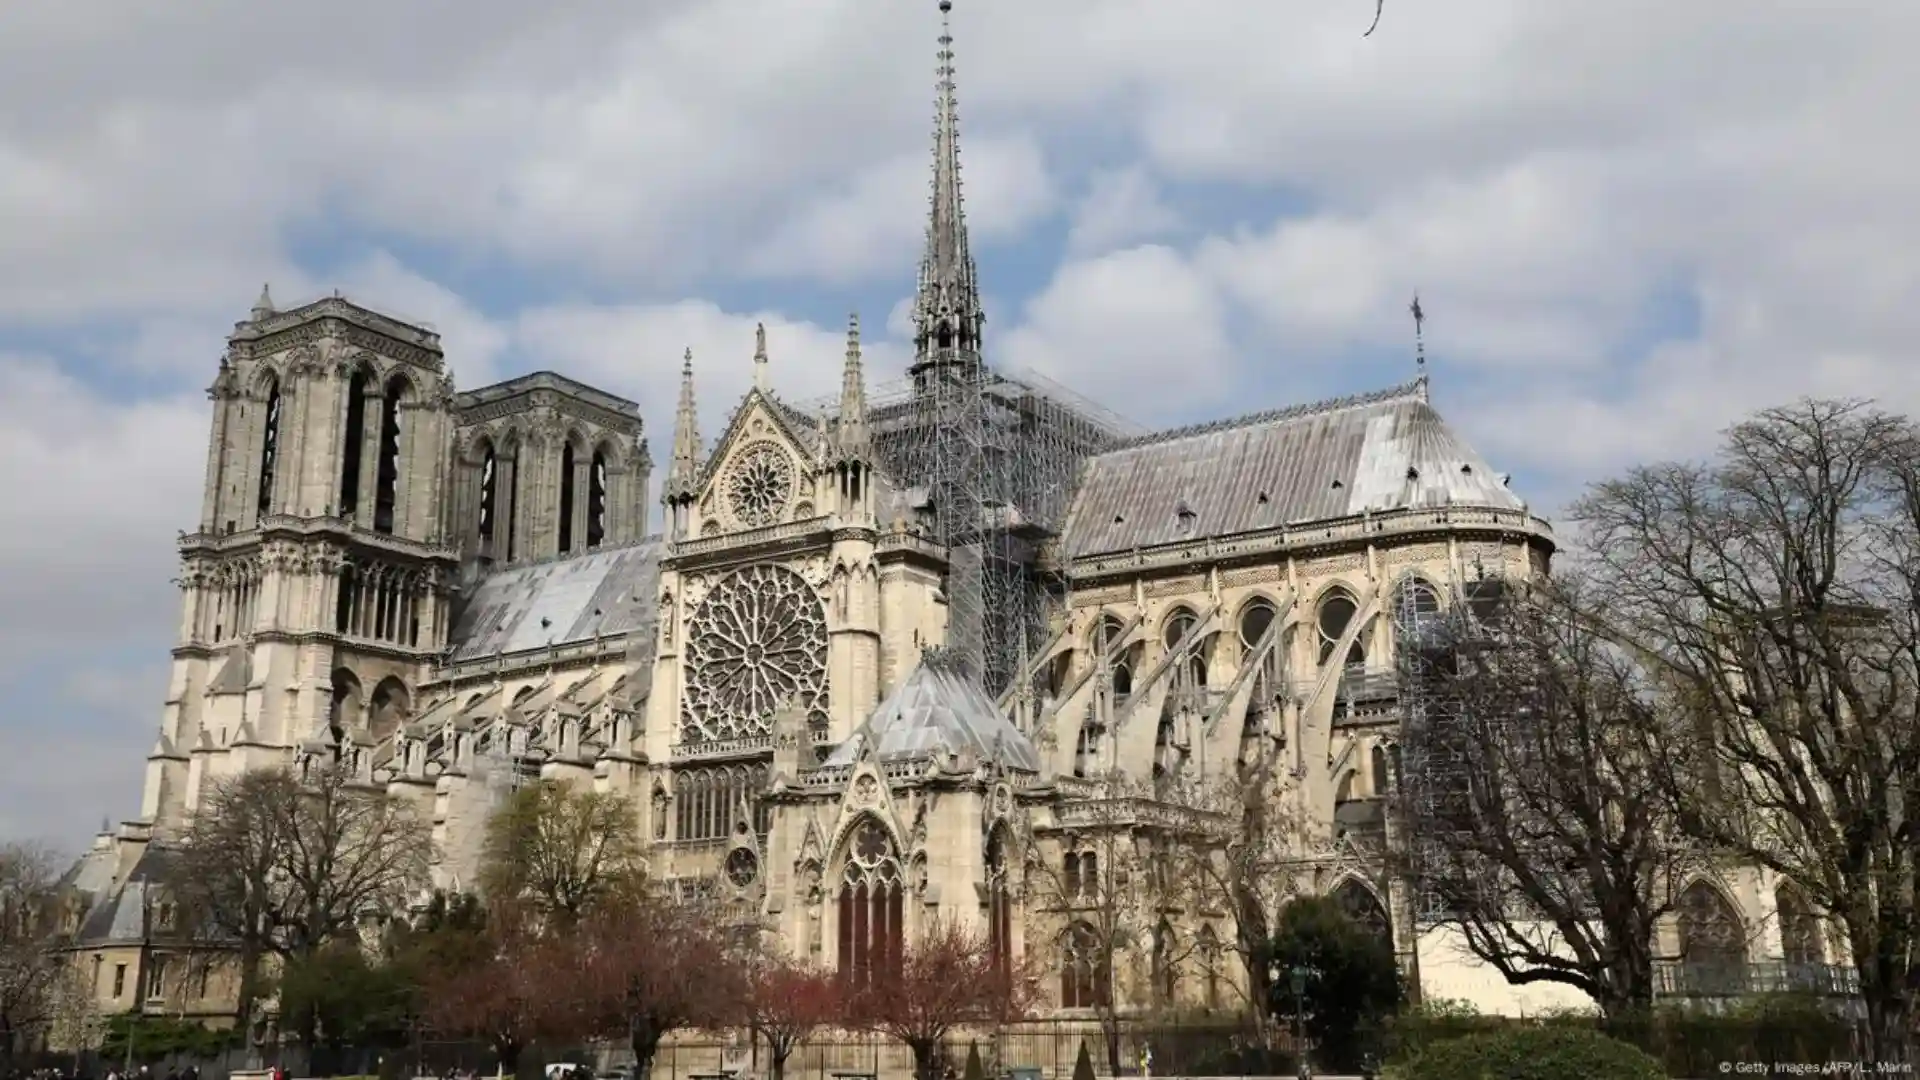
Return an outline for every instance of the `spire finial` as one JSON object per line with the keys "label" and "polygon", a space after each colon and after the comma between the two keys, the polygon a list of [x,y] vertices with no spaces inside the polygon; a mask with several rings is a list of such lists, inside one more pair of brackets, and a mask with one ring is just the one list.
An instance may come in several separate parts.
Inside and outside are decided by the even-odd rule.
{"label": "spire finial", "polygon": [[1416,290],[1409,309],[1415,323],[1416,339],[1416,354],[1417,382],[1421,398],[1425,401],[1428,391],[1428,376],[1424,346],[1424,327],[1425,313]]}
{"label": "spire finial", "polygon": [[933,176],[929,220],[913,317],[916,329],[916,372],[939,366],[977,367],[980,362],[980,339],[984,318],[979,297],[976,268],[970,252],[964,216],[959,160],[957,105],[950,0],[940,0],[941,30],[937,55]]}
{"label": "spire finial", "polygon": [[700,464],[701,444],[697,426],[697,412],[695,395],[692,351],[689,346],[684,353],[679,398],[674,427],[672,455],[663,494],[669,503],[693,495]]}
{"label": "spire finial", "polygon": [[763,322],[756,324],[753,383],[755,388],[763,391],[767,390],[767,374],[768,362],[766,330]]}
{"label": "spire finial", "polygon": [[841,399],[837,431],[838,442],[843,459],[864,459],[870,446],[868,429],[859,318],[857,312],[849,315]]}
{"label": "spire finial", "polygon": [[1417,290],[1411,302],[1409,310],[1415,322],[1416,336],[1416,361],[1417,367],[1424,371],[1426,362],[1424,351],[1423,329],[1425,316]]}
{"label": "spire finial", "polygon": [[251,311],[253,321],[258,322],[276,314],[276,308],[270,294],[270,283],[263,283],[262,290]]}

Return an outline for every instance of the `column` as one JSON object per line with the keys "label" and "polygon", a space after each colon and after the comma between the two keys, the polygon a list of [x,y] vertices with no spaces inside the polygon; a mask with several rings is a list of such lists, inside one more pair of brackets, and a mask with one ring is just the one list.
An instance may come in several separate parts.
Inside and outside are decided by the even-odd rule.
{"label": "column", "polygon": [[589,450],[584,457],[576,451],[574,463],[573,488],[574,493],[573,504],[571,508],[573,549],[576,554],[587,550],[588,529],[591,507],[592,466],[593,456]]}
{"label": "column", "polygon": [[370,530],[374,527],[381,436],[384,420],[385,399],[382,387],[369,382],[363,411],[362,438],[358,499],[353,511],[359,527]]}

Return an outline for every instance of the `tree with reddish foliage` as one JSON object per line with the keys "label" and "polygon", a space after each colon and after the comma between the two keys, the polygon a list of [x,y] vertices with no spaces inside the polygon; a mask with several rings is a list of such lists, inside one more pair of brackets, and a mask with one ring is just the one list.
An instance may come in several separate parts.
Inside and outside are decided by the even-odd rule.
{"label": "tree with reddish foliage", "polygon": [[767,1042],[772,1080],[783,1080],[785,1063],[798,1046],[820,1029],[845,1022],[848,1014],[839,979],[823,969],[784,957],[768,957],[756,964],[747,972],[747,995],[741,1004],[740,1015],[746,1026]]}
{"label": "tree with reddish foliage", "polygon": [[573,953],[566,942],[540,938],[510,924],[493,923],[480,932],[485,943],[457,963],[427,971],[421,989],[422,1018],[431,1029],[444,1035],[484,1040],[496,1055],[501,1075],[513,1070],[523,1049],[542,1035],[570,1037],[580,1034],[570,1005],[579,976]]}
{"label": "tree with reddish foliage", "polygon": [[635,1055],[637,1079],[646,1078],[661,1041],[675,1030],[724,1028],[739,1016],[740,1003],[749,997],[746,958],[730,945],[720,921],[703,905],[677,902],[655,894],[645,894],[626,906],[595,911],[570,938],[570,973],[566,1007],[583,1034],[625,1038]]}
{"label": "tree with reddish foliage", "polygon": [[899,1040],[914,1053],[916,1080],[935,1080],[945,1039],[958,1028],[1003,1024],[1024,1017],[1038,997],[1038,980],[1025,964],[1016,964],[1009,971],[999,962],[986,935],[956,921],[939,920],[904,950],[890,969],[876,969],[844,974],[854,1025]]}

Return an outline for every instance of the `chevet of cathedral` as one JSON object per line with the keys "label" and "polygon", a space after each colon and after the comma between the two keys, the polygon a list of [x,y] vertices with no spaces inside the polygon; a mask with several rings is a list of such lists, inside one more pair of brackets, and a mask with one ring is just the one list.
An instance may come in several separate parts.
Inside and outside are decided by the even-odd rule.
{"label": "chevet of cathedral", "polygon": [[[1002,952],[1042,963],[1063,1016],[1109,1000],[1225,1008],[1242,982],[1227,905],[1199,903],[1154,923],[1135,978],[1089,964],[1085,930],[1053,887],[1206,819],[1191,794],[1261,764],[1293,821],[1301,889],[1335,894],[1386,937],[1423,992],[1511,1010],[1521,992],[1417,932],[1411,900],[1380,863],[1397,736],[1394,611],[1447,606],[1469,578],[1544,574],[1553,532],[1434,409],[1424,369],[1403,385],[1146,433],[1055,383],[995,366],[963,204],[954,51],[941,3],[931,196],[912,312],[913,362],[902,384],[868,386],[857,321],[849,325],[840,393],[825,403],[782,398],[777,339],[742,343],[740,360],[685,357],[659,484],[639,405],[551,370],[458,390],[438,334],[337,295],[284,308],[266,290],[233,329],[213,380],[203,505],[179,543],[180,625],[137,818],[102,836],[69,879],[86,899],[78,946],[140,966],[166,955],[166,931],[134,917],[156,901],[170,847],[214,784],[247,770],[334,764],[418,806],[434,823],[437,887],[472,888],[487,815],[517,785],[558,782],[629,794],[656,874],[717,890],[797,952],[829,965],[860,964],[939,917],[970,921]],[[704,363],[752,363],[755,380],[714,439],[697,425],[696,374]],[[232,989],[203,983],[182,1015],[220,1015]],[[1124,819],[1111,810],[1114,774],[1130,783]],[[101,985],[103,1008],[125,1010],[132,997]]]}

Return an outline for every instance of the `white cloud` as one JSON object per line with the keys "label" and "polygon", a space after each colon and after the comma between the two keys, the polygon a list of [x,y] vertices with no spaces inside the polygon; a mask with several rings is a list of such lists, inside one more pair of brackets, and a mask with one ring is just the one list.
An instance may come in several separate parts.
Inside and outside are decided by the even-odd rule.
{"label": "white cloud", "polygon": [[1158,183],[1146,170],[1137,167],[1101,172],[1093,177],[1087,194],[1075,210],[1067,244],[1069,251],[1079,255],[1098,255],[1133,242],[1159,238],[1179,228],[1180,216],[1164,202]]}
{"label": "white cloud", "polygon": [[1225,324],[1225,306],[1216,291],[1177,252],[1162,246],[1143,246],[1068,265],[1026,308],[1022,324],[1001,341],[999,355],[1017,367],[1027,368],[1075,388],[1126,415],[1133,405],[1152,403],[1151,415],[1163,416],[1220,398],[1231,359]]}
{"label": "white cloud", "polygon": [[[818,198],[800,207],[751,258],[750,266],[760,273],[836,281],[857,280],[881,273],[897,273],[917,255],[924,242],[932,169],[925,151],[901,155],[834,185]],[[1052,210],[1057,198],[1040,146],[1031,136],[977,139],[967,142],[963,166],[965,207],[973,245],[1014,236]]]}

